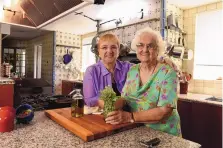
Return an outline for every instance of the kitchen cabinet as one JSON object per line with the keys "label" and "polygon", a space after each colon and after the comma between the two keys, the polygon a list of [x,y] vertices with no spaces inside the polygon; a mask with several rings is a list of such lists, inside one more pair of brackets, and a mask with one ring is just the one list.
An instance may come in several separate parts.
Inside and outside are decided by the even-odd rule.
{"label": "kitchen cabinet", "polygon": [[[22,93],[20,92],[24,92],[24,89],[22,87],[22,79],[18,78],[15,78],[14,81],[15,81],[14,88],[14,108],[17,108],[20,104],[21,106],[22,100],[22,96],[21,95]],[[26,93],[28,94],[27,90]]]}
{"label": "kitchen cabinet", "polygon": [[0,107],[7,106],[13,107],[14,90],[14,84],[0,84]]}
{"label": "kitchen cabinet", "polygon": [[178,112],[180,116],[181,122],[181,129],[183,137],[183,138],[187,139],[191,139],[190,135],[191,136],[192,135],[190,127],[193,126],[190,124],[192,124],[191,120],[192,108],[192,102],[188,101],[183,101],[179,100],[178,103]]}
{"label": "kitchen cabinet", "polygon": [[190,102],[183,100],[178,100],[178,110],[181,120],[181,126],[183,137],[184,138],[198,143],[202,145],[203,148],[221,148],[222,144],[222,106],[215,105],[213,104],[196,102],[192,101]]}
{"label": "kitchen cabinet", "polygon": [[62,80],[62,95],[68,95],[72,90],[77,89],[77,88],[82,90],[83,84],[81,81],[71,80]]}
{"label": "kitchen cabinet", "polygon": [[222,144],[222,107],[213,105],[211,104],[207,104],[194,102],[192,105],[192,118],[193,124],[191,129],[193,132],[193,134],[191,138],[195,141],[202,144],[204,148],[206,147],[209,148],[221,148]]}

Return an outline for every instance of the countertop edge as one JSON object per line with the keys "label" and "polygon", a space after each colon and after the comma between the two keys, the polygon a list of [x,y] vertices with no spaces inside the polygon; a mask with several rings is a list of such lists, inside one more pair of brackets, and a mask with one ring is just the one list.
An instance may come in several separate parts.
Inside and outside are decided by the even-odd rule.
{"label": "countertop edge", "polygon": [[15,84],[15,81],[13,79],[2,77],[0,77],[0,85],[13,84]]}
{"label": "countertop edge", "polygon": [[180,100],[184,100],[190,102],[196,102],[209,104],[218,106],[222,107],[223,103],[222,105],[222,102],[221,102],[206,100],[205,99],[212,97],[213,97],[212,95],[200,94],[193,93],[189,93],[187,94],[178,94],[178,99]]}

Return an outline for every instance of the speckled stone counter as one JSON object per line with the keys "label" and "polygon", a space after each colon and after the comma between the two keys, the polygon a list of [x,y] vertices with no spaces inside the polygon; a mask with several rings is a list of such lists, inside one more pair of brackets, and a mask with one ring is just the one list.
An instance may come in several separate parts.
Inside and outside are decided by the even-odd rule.
{"label": "speckled stone counter", "polygon": [[101,139],[95,140],[91,142],[85,142],[70,132],[65,129],[46,117],[43,112],[35,112],[35,117],[31,124],[27,125],[17,125],[14,131],[7,133],[0,133],[0,147],[3,148],[115,148],[113,147],[122,148],[138,148],[142,147],[137,141],[144,140],[149,140],[153,138],[157,137],[161,139],[161,141],[158,147],[163,148],[163,147],[167,148],[197,148],[201,146],[196,143],[174,136],[161,132],[153,130],[143,126],[130,130],[115,134]]}
{"label": "speckled stone counter", "polygon": [[9,84],[14,84],[14,80],[8,78],[2,77],[0,77],[0,85]]}
{"label": "speckled stone counter", "polygon": [[205,99],[213,97],[212,95],[199,94],[189,93],[187,94],[178,94],[178,98],[181,100],[182,98],[182,100],[191,101],[205,103],[211,104],[219,106],[222,106],[223,105],[222,102],[213,101],[207,100]]}

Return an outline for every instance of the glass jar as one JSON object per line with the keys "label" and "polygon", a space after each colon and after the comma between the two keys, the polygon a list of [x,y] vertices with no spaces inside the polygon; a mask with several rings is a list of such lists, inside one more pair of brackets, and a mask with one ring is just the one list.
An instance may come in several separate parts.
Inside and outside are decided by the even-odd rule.
{"label": "glass jar", "polygon": [[71,116],[74,117],[82,117],[84,113],[84,100],[82,94],[81,96],[81,91],[80,89],[76,89],[76,93],[74,94],[72,98],[73,100],[71,104]]}

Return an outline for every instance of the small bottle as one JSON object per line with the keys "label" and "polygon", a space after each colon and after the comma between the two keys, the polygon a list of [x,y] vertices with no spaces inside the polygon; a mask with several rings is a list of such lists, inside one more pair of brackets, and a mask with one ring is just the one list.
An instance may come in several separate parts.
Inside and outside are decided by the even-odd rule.
{"label": "small bottle", "polygon": [[81,96],[81,91],[80,89],[76,89],[76,93],[77,94],[73,95],[72,99],[73,99],[71,106],[71,116],[74,117],[82,117],[84,113],[84,100],[82,94]]}

